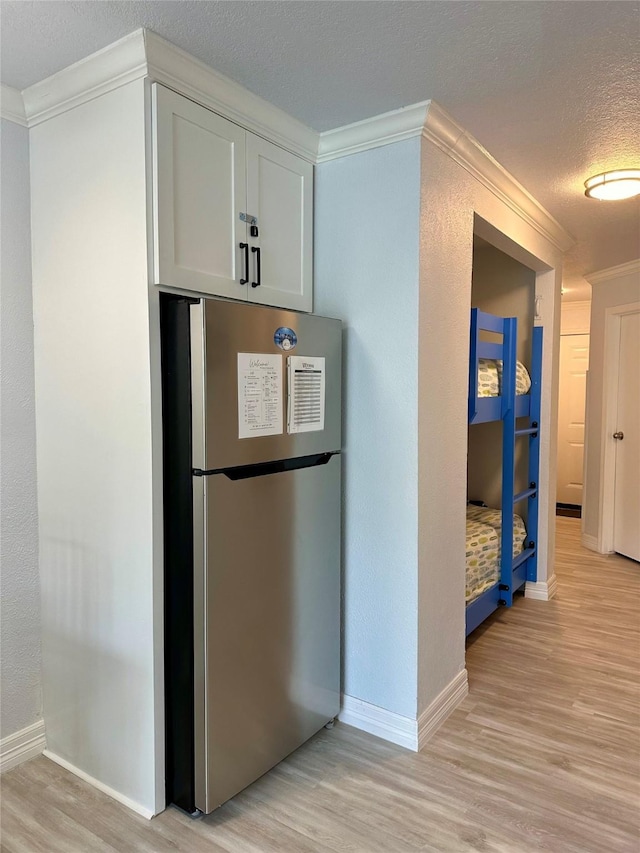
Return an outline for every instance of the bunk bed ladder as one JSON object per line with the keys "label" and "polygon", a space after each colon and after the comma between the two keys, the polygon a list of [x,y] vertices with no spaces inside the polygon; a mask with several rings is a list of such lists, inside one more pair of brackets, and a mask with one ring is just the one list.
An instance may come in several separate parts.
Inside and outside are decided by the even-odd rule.
{"label": "bunk bed ladder", "polygon": [[[540,445],[539,426],[541,419],[541,388],[543,328],[538,326],[533,328],[531,376],[532,384],[530,391],[530,428],[526,432],[529,436],[528,470],[529,482],[539,489],[539,473]],[[533,582],[537,581],[537,551],[539,502],[537,492],[528,497],[528,505],[527,526],[528,536],[525,545],[525,552],[531,552],[526,559],[526,581]]]}
{"label": "bunk bed ladder", "polygon": [[514,502],[519,497],[514,494],[515,464],[516,415],[516,362],[517,318],[505,318],[503,330],[503,348],[501,394],[502,404],[502,490],[501,513],[501,551],[500,574],[500,604],[511,606],[513,599],[513,574],[514,570],[513,549],[513,524]]}
{"label": "bunk bed ladder", "polygon": [[[522,586],[525,581],[535,582],[537,578],[537,552],[540,440],[539,431],[541,407],[542,337],[542,327],[534,327],[533,331],[529,423],[528,427],[517,429],[515,401],[516,393],[516,363],[515,342],[517,338],[517,319],[505,319],[505,366],[503,370],[503,444],[502,500],[501,576],[500,588],[501,601],[508,606],[512,605],[514,591]],[[514,483],[515,471],[515,440],[521,437],[528,437],[528,488],[515,495]],[[527,500],[527,538],[522,552],[513,558],[513,539],[514,531],[513,518],[514,506]]]}
{"label": "bunk bed ladder", "polygon": [[[468,418],[469,424],[502,421],[502,475],[500,575],[498,583],[466,607],[466,629],[467,635],[500,605],[512,606],[513,594],[527,582],[535,582],[537,578],[538,501],[539,487],[541,388],[543,327],[534,327],[532,333],[531,386],[529,394],[516,396],[517,354],[517,318],[504,318],[491,315],[474,308],[471,312],[471,330],[469,376],[469,401]],[[479,362],[481,358],[502,362],[501,387],[499,397],[479,395]],[[515,460],[516,440],[525,436],[528,440],[528,487],[519,493],[515,494]],[[513,557],[514,507],[527,501],[527,537],[522,552]],[[481,332],[496,334],[502,338],[501,344],[481,338]],[[528,426],[518,428],[518,418],[528,418]]]}

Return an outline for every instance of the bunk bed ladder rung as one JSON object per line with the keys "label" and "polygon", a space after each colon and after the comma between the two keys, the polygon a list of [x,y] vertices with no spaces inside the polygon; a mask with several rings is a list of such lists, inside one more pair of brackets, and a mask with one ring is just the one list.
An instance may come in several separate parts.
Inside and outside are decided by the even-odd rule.
{"label": "bunk bed ladder rung", "polygon": [[513,572],[523,563],[527,560],[534,556],[535,552],[535,547],[528,547],[519,554],[513,559]]}
{"label": "bunk bed ladder rung", "polygon": [[532,482],[530,487],[522,492],[518,493],[514,495],[513,502],[514,506],[519,503],[526,499],[532,500],[537,494],[537,488],[536,483]]}
{"label": "bunk bed ladder rung", "polygon": [[532,422],[531,427],[522,429],[518,429],[514,432],[516,437],[526,436],[537,437],[539,427],[537,422]]}

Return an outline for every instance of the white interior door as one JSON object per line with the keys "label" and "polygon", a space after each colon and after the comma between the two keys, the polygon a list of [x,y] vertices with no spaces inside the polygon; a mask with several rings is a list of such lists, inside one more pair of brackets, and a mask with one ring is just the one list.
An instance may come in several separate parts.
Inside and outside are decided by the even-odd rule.
{"label": "white interior door", "polygon": [[[258,217],[258,238],[250,238],[252,253],[251,283],[260,284],[250,288],[249,299],[254,302],[302,311],[312,312],[313,179],[313,165],[252,134],[247,133],[247,212]],[[260,249],[260,276],[257,268],[258,254],[254,249]]]}
{"label": "white interior door", "polygon": [[557,492],[556,502],[582,506],[584,451],[586,386],[586,377],[589,361],[589,334],[563,335],[560,340],[560,359],[558,435]]}
{"label": "white interior door", "polygon": [[239,299],[247,299],[246,269],[249,251],[240,248],[240,243],[246,243],[247,228],[239,214],[245,211],[246,189],[245,130],[170,90],[154,83],[154,216],[155,284],[164,285]]}
{"label": "white interior door", "polygon": [[640,356],[640,312],[621,316],[617,403],[616,438],[610,437],[616,444],[614,508],[614,551],[640,562],[640,382],[639,378]]}

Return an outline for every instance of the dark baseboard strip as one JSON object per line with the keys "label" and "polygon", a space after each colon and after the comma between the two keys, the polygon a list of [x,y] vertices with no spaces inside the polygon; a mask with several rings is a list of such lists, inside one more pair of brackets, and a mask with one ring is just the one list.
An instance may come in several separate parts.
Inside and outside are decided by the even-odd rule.
{"label": "dark baseboard strip", "polygon": [[580,505],[569,504],[565,503],[556,503],[556,515],[561,516],[575,518],[581,518],[581,511],[582,509]]}

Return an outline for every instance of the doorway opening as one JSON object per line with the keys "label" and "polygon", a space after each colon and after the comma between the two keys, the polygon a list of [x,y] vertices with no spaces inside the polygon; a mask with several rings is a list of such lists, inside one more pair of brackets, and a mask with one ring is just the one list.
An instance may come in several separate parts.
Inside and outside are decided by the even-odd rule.
{"label": "doorway opening", "polygon": [[[499,403],[507,412],[513,410],[514,416],[506,432],[500,423],[493,425],[493,441],[482,434],[490,432],[491,424],[484,426],[484,420],[506,421],[506,414],[486,419],[471,416],[472,407],[482,411],[485,403],[472,399],[477,388],[474,379],[476,360],[470,368],[470,381],[467,474],[467,500],[477,500],[499,506],[501,516],[500,555],[504,554],[498,584],[507,586],[507,596],[497,595],[494,607],[476,625],[480,630],[473,628],[467,588],[466,633],[470,644],[497,620],[501,622],[517,617],[522,591],[526,598],[547,601],[555,595],[554,553],[555,545],[555,481],[557,374],[561,280],[559,272],[475,213],[473,226],[472,303],[486,310],[501,311],[510,316],[502,319],[504,329],[518,321],[519,330],[508,356],[506,348],[487,358],[507,359],[512,373],[520,373],[519,360],[527,368],[534,392],[519,391],[527,400],[518,396],[517,382]],[[513,453],[505,471],[513,470],[508,494],[503,488],[502,459],[507,459],[505,446],[512,440]],[[513,555],[517,541],[511,531],[525,530],[518,555]],[[499,264],[509,272],[500,288]],[[529,459],[534,459],[534,472],[529,469]],[[516,595],[517,608],[509,607]],[[497,264],[492,270],[490,260],[493,256]],[[473,332],[472,340],[483,340]],[[472,431],[480,429],[477,439]],[[502,441],[507,434],[509,442]]]}
{"label": "doorway opening", "polygon": [[563,299],[561,310],[561,323],[558,398],[558,443],[557,464],[556,515],[577,518],[582,516],[584,480],[584,459],[586,408],[586,387],[589,363],[590,319],[590,300],[567,301]]}

